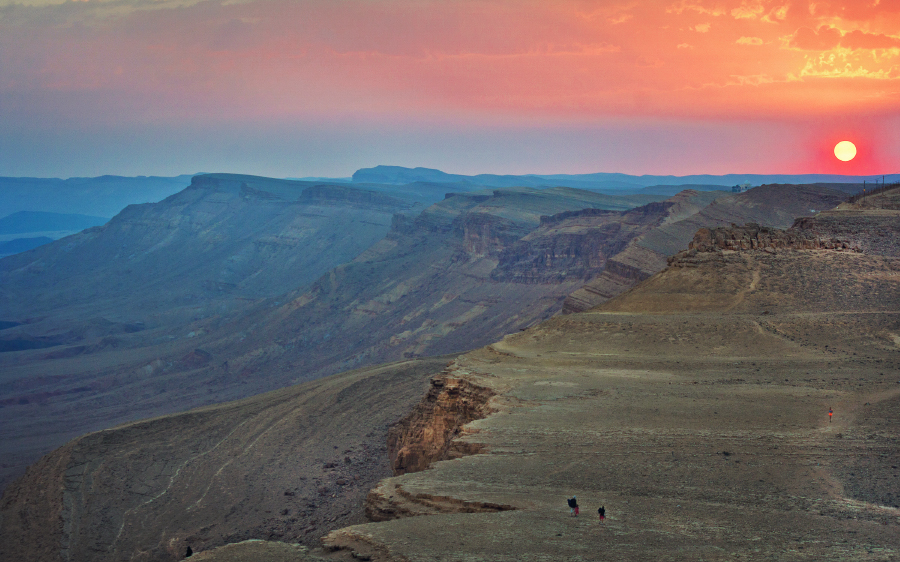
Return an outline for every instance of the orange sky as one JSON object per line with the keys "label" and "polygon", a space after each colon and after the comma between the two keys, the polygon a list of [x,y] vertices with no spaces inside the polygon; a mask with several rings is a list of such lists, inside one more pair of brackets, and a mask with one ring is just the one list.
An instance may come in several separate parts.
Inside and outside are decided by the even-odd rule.
{"label": "orange sky", "polygon": [[[68,130],[87,136],[106,129],[148,131],[161,143],[167,126],[174,137],[182,127],[251,127],[263,134],[266,122],[338,130],[352,122],[389,123],[402,135],[401,121],[414,130],[439,127],[443,133],[474,129],[552,131],[594,127],[604,139],[613,131],[669,131],[680,123],[731,131],[738,143],[742,123],[771,123],[785,142],[823,142],[855,135],[861,145],[873,145],[854,165],[843,168],[851,173],[890,171],[898,153],[894,133],[900,108],[900,0],[823,1],[655,0],[638,2],[417,0],[249,0],[234,2],[179,0],[129,0],[66,2],[0,0],[0,117],[15,123],[22,138],[37,139],[49,128],[58,137]],[[793,168],[824,166],[835,172],[835,163],[805,153]],[[0,160],[0,174],[12,175],[11,163]],[[15,139],[0,138],[0,147],[16,148]],[[347,174],[368,162],[348,163]],[[632,172],[636,161],[621,165]]]}

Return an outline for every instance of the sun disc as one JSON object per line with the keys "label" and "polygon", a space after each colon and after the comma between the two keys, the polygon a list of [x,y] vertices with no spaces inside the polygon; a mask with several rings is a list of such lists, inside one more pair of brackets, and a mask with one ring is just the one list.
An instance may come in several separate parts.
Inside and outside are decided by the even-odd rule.
{"label": "sun disc", "polygon": [[840,160],[845,162],[852,160],[856,156],[857,152],[856,146],[851,141],[840,141],[834,148],[834,155]]}

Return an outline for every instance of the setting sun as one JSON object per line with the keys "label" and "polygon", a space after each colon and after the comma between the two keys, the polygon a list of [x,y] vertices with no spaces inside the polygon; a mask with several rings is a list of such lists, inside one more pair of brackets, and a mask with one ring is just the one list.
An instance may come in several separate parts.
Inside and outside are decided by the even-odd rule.
{"label": "setting sun", "polygon": [[841,141],[835,146],[834,151],[835,156],[840,160],[846,162],[852,160],[857,154],[856,146],[851,141]]}

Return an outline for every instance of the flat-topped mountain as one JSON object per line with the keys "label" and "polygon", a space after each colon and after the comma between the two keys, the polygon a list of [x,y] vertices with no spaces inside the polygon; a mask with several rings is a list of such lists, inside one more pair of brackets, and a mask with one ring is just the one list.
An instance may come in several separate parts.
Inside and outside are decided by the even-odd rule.
{"label": "flat-topped mountain", "polygon": [[[244,401],[119,427],[80,438],[43,459],[5,493],[0,514],[1,554],[12,559],[109,560],[142,556],[149,560],[179,560],[189,545],[206,560],[230,560],[284,550],[259,542],[219,551],[213,547],[250,538],[314,544],[323,523],[359,522],[363,511],[374,521],[331,531],[324,539],[325,550],[290,549],[295,560],[313,560],[345,555],[372,560],[499,559],[695,560],[700,559],[879,559],[900,549],[895,481],[898,448],[900,316],[897,211],[838,211],[801,219],[788,231],[753,225],[702,229],[666,269],[592,311],[556,317],[449,362],[420,360],[332,377]],[[365,474],[366,458],[397,474],[368,489]],[[386,392],[396,384],[406,413],[385,410]],[[570,517],[565,500],[576,495],[582,516]],[[601,504],[608,515],[601,528],[595,514]]]}
{"label": "flat-topped mountain", "polygon": [[324,272],[356,256],[389,229],[391,215],[413,206],[385,195],[342,186],[321,188],[292,181],[225,175],[194,176],[190,187],[155,204],[131,205],[105,225],[87,230],[54,244],[0,261],[0,303],[7,318],[41,315],[67,307],[90,307],[95,314],[148,322],[148,315],[166,313],[187,306],[198,316],[211,314],[224,301],[272,296],[312,282]]}
{"label": "flat-topped mountain", "polygon": [[0,261],[0,352],[0,379],[0,484],[38,455],[75,435],[134,418],[177,411],[228,395],[232,399],[281,386],[285,383],[246,390],[239,379],[210,385],[206,379],[184,385],[168,372],[197,369],[211,361],[200,340],[219,323],[253,308],[261,301],[308,285],[332,268],[355,257],[388,232],[394,213],[417,212],[420,203],[354,187],[221,174],[193,177],[190,187],[157,203],[130,206],[106,224]]}

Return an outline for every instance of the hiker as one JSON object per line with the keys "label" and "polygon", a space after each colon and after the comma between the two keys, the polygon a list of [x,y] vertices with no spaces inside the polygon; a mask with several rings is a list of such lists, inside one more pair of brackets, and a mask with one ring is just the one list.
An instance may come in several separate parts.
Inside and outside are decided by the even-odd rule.
{"label": "hiker", "polygon": [[829,423],[831,423],[832,418],[833,414],[833,411],[831,407],[829,407],[828,416],[829,414]]}
{"label": "hiker", "polygon": [[599,519],[599,523],[602,525],[605,519],[605,506],[601,506],[598,510]]}
{"label": "hiker", "polygon": [[578,507],[576,496],[574,496],[567,500],[568,505],[571,509],[570,512],[573,516],[577,517],[579,513],[579,505]]}

